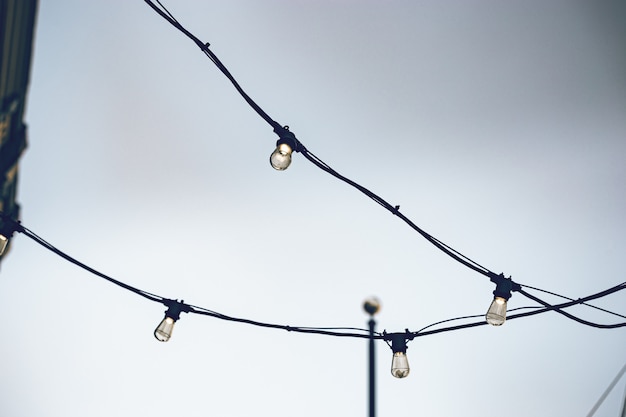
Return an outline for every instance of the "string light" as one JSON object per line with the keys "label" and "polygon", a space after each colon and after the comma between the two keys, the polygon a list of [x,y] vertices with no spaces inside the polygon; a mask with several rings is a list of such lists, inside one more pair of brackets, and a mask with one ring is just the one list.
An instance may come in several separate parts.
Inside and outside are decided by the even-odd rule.
{"label": "string light", "polygon": [[163,319],[154,331],[154,335],[156,339],[162,342],[167,342],[171,338],[175,322],[179,320],[181,312],[188,312],[192,310],[188,305],[184,304],[184,301],[179,302],[175,300],[170,300],[168,299],[163,301],[163,304],[167,306],[168,308]]}
{"label": "string light", "polygon": [[302,143],[298,141],[293,133],[289,131],[287,126],[283,127],[269,116],[243,89],[230,72],[213,52],[209,48],[210,43],[204,43],[181,25],[179,21],[159,2],[159,7],[150,0],[144,0],[148,5],[165,20],[182,33],[193,41],[228,79],[238,92],[256,113],[268,123],[279,137],[275,151],[270,155],[270,163],[276,170],[286,170],[290,164],[293,152],[299,152],[308,160],[322,170],[355,188],[402,220],[436,247],[458,262],[475,271],[489,277],[493,272],[434,237],[419,227],[399,211],[400,205],[392,205],[382,198],[361,185],[340,174],[307,149]]}
{"label": "string light", "polygon": [[[349,327],[331,328],[293,326],[261,322],[249,319],[229,316],[201,307],[187,304],[163,297],[132,286],[111,277],[79,261],[55,247],[4,213],[0,212],[0,218],[18,232],[28,237],[40,245],[73,264],[117,286],[151,301],[157,302],[168,307],[164,318],[155,331],[155,338],[165,341],[171,338],[174,323],[179,319],[180,313],[184,312],[213,317],[222,320],[246,324],[260,327],[285,330],[291,332],[343,337],[392,341],[392,334],[383,333],[367,334],[368,330]],[[552,305],[524,291],[521,284],[511,283],[513,289],[545,307],[527,307],[534,310],[512,315],[508,319],[527,317],[551,311],[555,311],[571,319],[583,324],[597,328],[608,329],[626,327],[626,322],[611,324],[599,324],[586,321],[561,310],[576,305],[584,305],[594,308],[598,308],[586,302],[604,297],[626,289],[626,282],[617,285],[597,293],[582,298],[574,299],[533,287],[528,287],[570,300],[564,303]],[[406,341],[414,338],[485,325],[486,321],[473,322],[464,324],[430,330],[425,330],[437,325],[452,321],[474,318],[478,316],[463,316],[437,322],[427,326],[415,332],[398,333],[395,344],[397,353],[393,367],[396,371],[408,369],[408,359],[405,366],[401,361],[406,359]],[[363,304],[366,311],[376,313],[380,307],[378,300],[372,299]],[[502,280],[511,281],[502,275],[491,277],[497,281]],[[606,310],[602,311],[621,317],[625,316]],[[348,330],[356,330],[363,333],[355,333]],[[156,330],[161,330],[163,335],[159,334]]]}
{"label": "string light", "polygon": [[[551,305],[521,290],[521,286],[502,274],[497,275],[427,233],[415,225],[399,211],[399,206],[393,206],[367,189],[339,174],[305,148],[296,138],[287,126],[282,127],[268,116],[242,89],[219,60],[209,49],[208,44],[200,42],[197,38],[183,28],[169,13],[164,13],[147,0],[145,1],[173,25],[192,39],[229,79],[248,103],[262,117],[272,126],[279,137],[275,150],[270,157],[271,165],[278,170],[286,170],[291,162],[293,152],[300,152],[310,161],[325,171],[356,188],[403,220],[438,248],[462,264],[490,278],[496,285],[494,292],[494,299],[486,315],[486,322],[495,325],[502,325],[506,319],[506,306],[512,291],[517,291],[545,307],[531,312],[518,314],[509,318],[525,317],[549,311],[556,311],[582,323],[602,328],[625,327],[626,323],[619,323],[612,325],[599,325],[582,320],[562,311],[563,308],[584,303],[589,300],[599,298],[621,290],[626,289],[626,282],[597,294],[557,305]],[[409,375],[410,369],[406,353],[407,343],[415,337],[483,325],[485,321],[423,332],[411,333],[407,329],[405,333],[378,334],[374,336],[313,328],[296,327],[272,324],[226,316],[206,309],[194,307],[177,300],[167,299],[136,288],[107,276],[65,254],[23,227],[16,221],[2,214],[2,224],[0,228],[0,256],[6,247],[14,230],[23,233],[54,253],[96,275],[150,300],[162,303],[167,307],[164,317],[155,330],[154,335],[159,341],[166,342],[171,338],[175,322],[179,320],[181,312],[206,315],[225,320],[240,322],[252,325],[298,332],[347,337],[382,339],[391,343],[392,355],[391,373],[394,377],[404,378]],[[366,303],[364,307],[372,315],[378,311],[379,303]]]}
{"label": "string light", "polygon": [[506,320],[507,302],[511,296],[511,291],[517,291],[521,288],[520,285],[512,281],[511,278],[505,278],[503,274],[498,275],[494,275],[489,278],[492,282],[496,283],[496,288],[493,292],[494,297],[485,316],[487,323],[493,326],[502,326]]}
{"label": "string light", "polygon": [[276,148],[270,157],[270,163],[273,168],[280,171],[286,170],[291,163],[293,151],[298,151],[298,142],[294,134],[289,131],[289,126],[278,127],[273,130],[279,135],[279,139],[276,144]]}
{"label": "string light", "polygon": [[1,257],[4,253],[8,244],[9,240],[4,234],[0,233],[0,255]]}
{"label": "string light", "polygon": [[391,340],[391,348],[393,353],[391,367],[391,374],[397,378],[404,378],[408,376],[410,372],[410,369],[406,353],[407,347],[407,341],[413,339],[413,334],[406,330],[406,333],[394,333],[387,335],[385,340]]}

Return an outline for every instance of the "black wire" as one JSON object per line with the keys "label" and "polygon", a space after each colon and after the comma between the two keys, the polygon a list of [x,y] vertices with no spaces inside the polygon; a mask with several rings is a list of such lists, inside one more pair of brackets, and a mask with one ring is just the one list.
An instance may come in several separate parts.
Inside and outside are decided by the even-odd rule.
{"label": "black wire", "polygon": [[[426,232],[399,211],[399,206],[393,206],[382,198],[356,182],[340,174],[307,149],[304,145],[298,142],[298,151],[302,153],[305,158],[324,171],[355,188],[398,217],[437,248],[461,264],[481,274],[491,278],[495,273],[483,266]],[[154,6],[150,0],[144,0],[175,27],[188,36],[203,50],[235,87],[252,108],[275,129],[280,129],[280,125],[272,119],[249,97],[227,69],[212,51],[196,37],[188,31],[162,6],[166,10],[167,15]],[[587,325],[604,328],[610,328],[621,327],[621,325],[600,325],[580,319],[559,309],[554,309],[567,317]],[[535,297],[535,300],[547,307],[552,307],[547,303]],[[521,291],[524,295],[529,296],[526,292]]]}
{"label": "black wire", "polygon": [[[518,292],[530,299],[539,303],[543,305],[547,308],[554,311],[559,313],[570,319],[582,324],[593,327],[597,328],[606,329],[610,329],[622,327],[626,327],[626,322],[624,322],[613,324],[601,324],[595,323],[582,319],[562,310],[561,307],[551,305],[535,296],[532,295],[522,289],[521,288]],[[583,304],[582,300],[573,300],[569,303],[579,304]],[[625,283],[623,283],[617,286],[621,289],[626,289]]]}
{"label": "black wire", "polygon": [[158,4],[164,11],[169,17],[171,20],[177,23],[179,22],[175,19],[175,18],[163,4],[158,0],[155,1],[158,3]]}
{"label": "black wire", "polygon": [[[477,272],[490,278],[496,274],[428,233],[419,227],[399,211],[399,206],[393,206],[379,196],[359,184],[340,174],[307,149],[303,144],[298,141],[297,151],[301,152],[311,163],[336,178],[352,186],[398,217],[437,248],[461,264]],[[218,58],[209,48],[208,44],[204,43],[182,26],[159,0],[157,2],[163,10],[159,9],[149,0],[145,0],[155,11],[176,28],[196,43],[218,68],[231,82],[239,93],[246,101],[275,131],[281,129],[280,125],[275,121],[252,100]],[[601,325],[584,320],[562,311],[557,308],[553,309],[571,319],[590,326],[605,328],[621,327],[621,324],[611,325]],[[547,307],[553,308],[547,303],[521,290],[522,294]],[[590,307],[624,318],[625,316],[594,306],[582,303]],[[527,287],[574,301],[570,298],[528,286]]]}
{"label": "black wire", "polygon": [[524,306],[522,307],[518,307],[510,309],[507,309],[507,314],[511,312],[520,310],[539,309],[543,307],[537,306]]}
{"label": "black wire", "polygon": [[[180,302],[186,312],[213,317],[222,320],[252,325],[259,327],[279,329],[293,332],[343,337],[364,338],[370,338],[369,334],[365,334],[369,330],[349,327],[305,327],[284,325],[268,323],[225,315],[209,309]],[[11,221],[15,231],[22,233],[50,251],[85,270],[118,286],[150,300],[167,305],[168,299],[134,287],[106,275],[86,265],[58,249],[33,232],[0,213],[5,221]],[[601,325],[583,320],[561,310],[562,309],[606,296],[622,290],[626,289],[626,281],[601,292],[582,298],[555,305],[551,305],[531,295],[520,289],[519,292],[531,299],[544,305],[544,308],[539,308],[532,311],[508,316],[507,320],[530,316],[551,311],[556,311],[578,322],[598,328],[609,329],[626,326],[626,322],[609,325]],[[464,324],[426,331],[425,330],[436,325],[452,321],[471,318],[480,316],[474,315],[444,320],[424,327],[416,332],[408,333],[411,337],[418,337],[457,330],[485,325],[485,321]],[[376,332],[372,338],[386,340],[386,335]],[[341,332],[336,330],[356,330],[364,333]]]}
{"label": "black wire", "polygon": [[479,315],[462,316],[460,317],[454,318],[440,321],[429,325],[422,328],[414,333],[416,335],[431,327],[448,322],[464,319],[476,318],[480,317],[484,317],[484,313]]}
{"label": "black wire", "polygon": [[75,265],[118,286],[141,296],[155,302],[163,302],[165,298],[134,287],[106,275],[98,271],[79,261],[58,249],[28,229],[22,226],[18,231],[30,238],[42,246]]}
{"label": "black wire", "polygon": [[[575,299],[573,299],[565,296],[549,291],[534,287],[527,285],[522,285],[522,287],[528,288],[534,290],[549,294],[555,296],[572,301]],[[599,307],[586,303],[582,303],[582,305],[584,305],[588,307],[593,308],[606,313],[617,316],[622,318],[626,318],[626,316],[607,310],[603,308]]]}
{"label": "black wire", "polygon": [[[578,299],[555,305],[550,305],[546,303],[545,307],[522,313],[507,316],[507,321],[539,314],[545,313],[549,311],[557,311],[563,313],[561,309],[584,303],[591,300],[598,299],[617,292],[626,289],[626,283],[622,283],[615,286],[594,294]],[[454,326],[426,331],[420,331],[413,333],[413,337],[420,337],[445,332],[480,326],[488,324],[484,319],[480,322],[476,322]],[[609,329],[626,326],[626,323],[620,323],[616,325],[597,325],[593,323],[586,322],[585,324],[604,329]],[[525,308],[532,308],[530,307],[522,307]],[[425,328],[431,327],[430,325]]]}
{"label": "black wire", "polygon": [[209,44],[201,41],[194,35],[182,26],[163,5],[159,1],[159,5],[166,11],[162,10],[149,0],[144,0],[148,5],[173,26],[184,34],[200,47],[200,48],[210,59],[227,78],[229,79],[236,89],[249,105],[274,129],[279,129],[282,127],[268,115],[265,111],[260,108],[243,89],[227,69],[209,48]]}
{"label": "black wire", "polygon": [[[494,275],[494,273],[466,256],[435,238],[420,228],[399,211],[399,206],[393,206],[379,196],[359,184],[340,174],[333,169],[312,153],[306,149],[302,143],[298,142],[298,146],[296,150],[304,155],[306,159],[324,171],[338,179],[354,187],[370,198],[401,219],[436,247],[451,257],[458,262],[475,271],[488,277]],[[161,10],[149,0],[144,1],[174,27],[193,40],[220,70],[231,82],[240,94],[253,109],[276,131],[283,128],[275,121],[252,100],[208,46],[187,30],[159,3],[165,11]]]}
{"label": "black wire", "polygon": [[319,168],[340,180],[354,187],[392,213],[398,217],[432,244],[443,252],[451,257],[458,262],[475,271],[488,277],[496,274],[437,239],[419,227],[403,214],[399,210],[399,206],[393,206],[377,195],[359,184],[340,174],[306,149],[302,153],[307,159]]}
{"label": "black wire", "polygon": [[[315,334],[331,336],[360,338],[369,338],[369,334],[351,333],[341,332],[326,330],[322,328],[292,326],[268,323],[242,318],[233,317],[200,308],[193,306],[190,313],[214,317],[222,320],[247,324],[259,327],[278,329],[285,330],[291,332]],[[381,339],[383,336],[374,336],[374,339]]]}

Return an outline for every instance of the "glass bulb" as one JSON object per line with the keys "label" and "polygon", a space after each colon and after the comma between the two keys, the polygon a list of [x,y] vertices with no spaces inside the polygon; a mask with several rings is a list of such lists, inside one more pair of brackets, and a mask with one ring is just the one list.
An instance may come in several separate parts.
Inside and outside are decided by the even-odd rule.
{"label": "glass bulb", "polygon": [[410,370],[406,353],[402,352],[394,352],[393,354],[391,370],[392,375],[397,378],[403,378],[409,375]]}
{"label": "glass bulb", "polygon": [[490,325],[497,326],[503,325],[506,319],[507,301],[504,297],[495,297],[491,304],[486,315],[486,320]]}
{"label": "glass bulb", "polygon": [[285,170],[288,168],[291,162],[292,149],[289,145],[282,143],[277,146],[275,151],[271,154],[270,158],[270,162],[273,168],[280,171]]}
{"label": "glass bulb", "polygon": [[154,335],[158,340],[162,342],[166,342],[170,339],[172,334],[175,321],[172,317],[165,317],[160,323],[158,327],[154,330]]}
{"label": "glass bulb", "polygon": [[0,235],[0,256],[3,254],[8,244],[9,239],[5,236],[1,234]]}

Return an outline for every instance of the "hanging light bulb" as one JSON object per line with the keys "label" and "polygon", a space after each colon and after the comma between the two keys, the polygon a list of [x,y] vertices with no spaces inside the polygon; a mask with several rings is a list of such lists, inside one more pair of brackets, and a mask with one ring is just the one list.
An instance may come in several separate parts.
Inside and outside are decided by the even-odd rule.
{"label": "hanging light bulb", "polygon": [[175,322],[180,318],[180,312],[189,312],[189,306],[185,306],[184,301],[179,302],[175,300],[164,300],[164,303],[168,308],[163,319],[154,331],[154,335],[156,339],[162,342],[167,342],[171,338]]}
{"label": "hanging light bulb", "polygon": [[485,317],[487,323],[494,326],[502,326],[506,320],[507,302],[510,299],[512,291],[517,291],[521,289],[520,285],[512,281],[511,277],[505,278],[503,274],[497,275],[493,274],[489,279],[496,284],[496,288],[493,292],[494,297],[486,314]]}
{"label": "hanging light bulb", "polygon": [[407,342],[406,335],[401,333],[395,333],[391,335],[393,357],[392,355],[391,374],[397,378],[406,378],[409,374],[410,370],[406,353],[407,348],[406,344]]}
{"label": "hanging light bulb", "polygon": [[280,171],[285,170],[288,168],[291,162],[291,157],[293,150],[288,144],[284,143],[279,143],[276,148],[274,152],[270,155],[270,162],[273,168]]}
{"label": "hanging light bulb", "polygon": [[405,352],[394,352],[393,354],[391,370],[392,375],[397,378],[403,378],[409,375],[410,370],[407,357]]}
{"label": "hanging light bulb", "polygon": [[5,214],[0,212],[0,256],[2,256],[7,248],[11,237],[12,237],[14,232],[23,232],[24,228],[20,225],[19,221],[15,221],[9,216]]}
{"label": "hanging light bulb", "polygon": [[7,247],[9,240],[4,234],[0,234],[0,256],[2,256]]}
{"label": "hanging light bulb", "polygon": [[289,131],[289,126],[282,127],[278,126],[273,131],[279,136],[279,140],[276,143],[276,148],[270,156],[270,163],[273,168],[280,171],[286,170],[290,166],[293,151],[299,152],[299,143],[293,133]]}
{"label": "hanging light bulb", "polygon": [[488,324],[495,326],[503,325],[506,319],[507,301],[505,298],[495,296],[486,314],[486,320]]}
{"label": "hanging light bulb", "polygon": [[166,316],[160,323],[156,329],[154,333],[155,336],[159,341],[166,342],[170,339],[173,331],[175,320],[172,318]]}

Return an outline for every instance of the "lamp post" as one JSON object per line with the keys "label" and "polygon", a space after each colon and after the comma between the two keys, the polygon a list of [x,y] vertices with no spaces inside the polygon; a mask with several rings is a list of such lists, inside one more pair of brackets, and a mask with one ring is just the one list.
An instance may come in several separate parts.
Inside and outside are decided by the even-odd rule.
{"label": "lamp post", "polygon": [[380,303],[378,299],[374,298],[370,298],[365,301],[363,305],[364,310],[369,314],[370,318],[368,322],[369,328],[369,417],[375,417],[376,413],[376,389],[375,378],[375,342],[374,335],[376,323],[373,316],[380,310]]}

